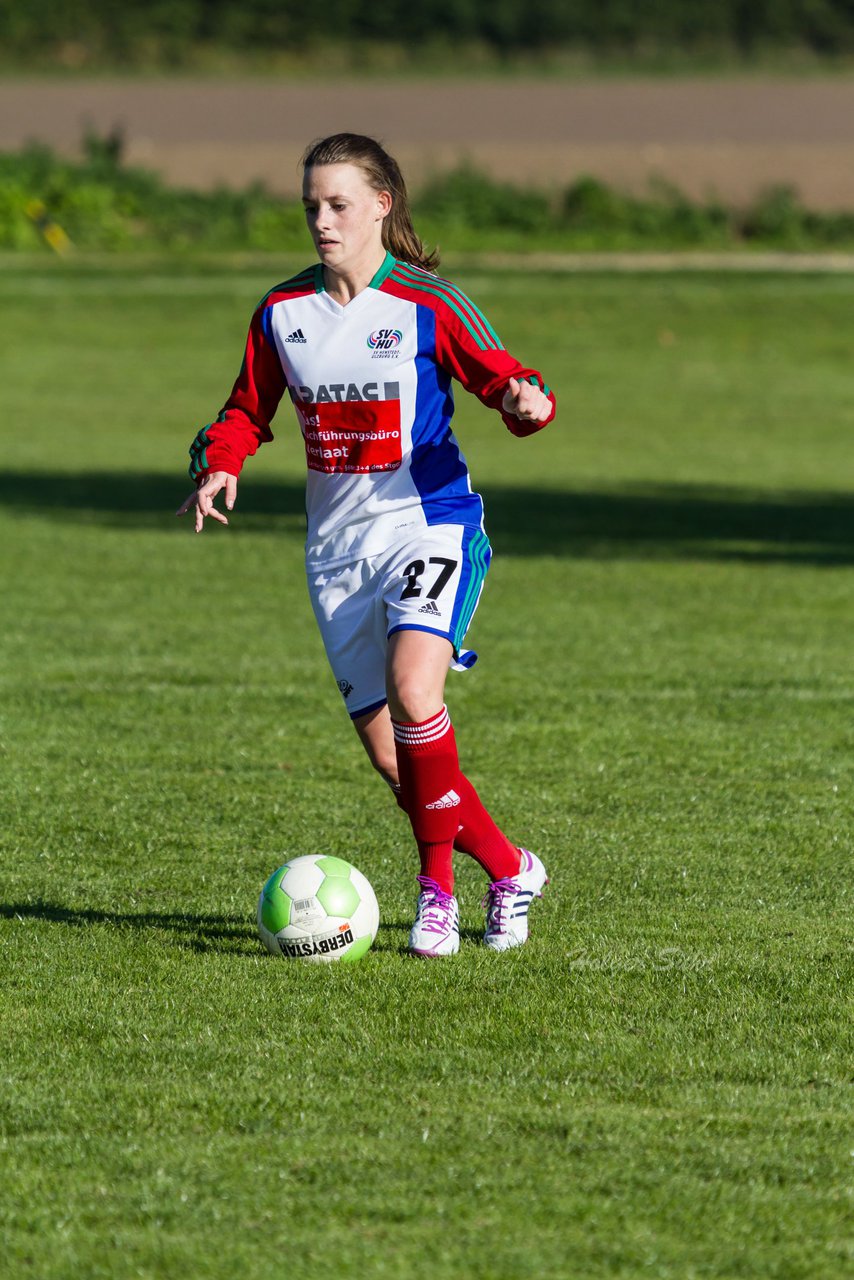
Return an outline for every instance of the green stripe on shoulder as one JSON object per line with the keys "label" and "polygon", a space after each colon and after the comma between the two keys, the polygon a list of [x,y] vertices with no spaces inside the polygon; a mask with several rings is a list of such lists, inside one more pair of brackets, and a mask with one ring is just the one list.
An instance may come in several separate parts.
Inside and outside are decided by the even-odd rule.
{"label": "green stripe on shoulder", "polygon": [[503,345],[494,329],[480,310],[463,291],[451,282],[419,270],[406,263],[398,262],[397,266],[401,283],[408,284],[412,287],[423,290],[443,299],[464,321],[482,349],[493,347],[503,350]]}
{"label": "green stripe on shoulder", "polygon": [[276,293],[298,292],[314,285],[315,266],[311,266],[285,281],[274,285],[260,300],[255,309],[262,307],[269,297]]}
{"label": "green stripe on shoulder", "polygon": [[503,345],[497,333],[484,314],[468,296],[454,284],[448,281],[441,282],[464,303],[477,317],[493,340],[499,349],[503,349]]}
{"label": "green stripe on shoulder", "polygon": [[436,297],[445,302],[464,324],[481,350],[494,349],[503,350],[503,345],[492,327],[479,310],[456,286],[437,277],[431,277],[427,272],[418,272],[407,264],[399,262],[390,276],[401,284]]}

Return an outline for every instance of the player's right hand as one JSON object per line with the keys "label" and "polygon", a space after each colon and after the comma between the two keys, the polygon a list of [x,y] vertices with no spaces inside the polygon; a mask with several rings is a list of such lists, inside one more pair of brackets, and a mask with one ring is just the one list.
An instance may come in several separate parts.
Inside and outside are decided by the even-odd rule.
{"label": "player's right hand", "polygon": [[198,534],[203,530],[205,518],[209,517],[228,526],[228,518],[214,506],[214,499],[224,487],[225,491],[225,504],[228,511],[232,510],[236,502],[237,490],[237,477],[222,470],[210,474],[198,488],[192,492],[177,510],[175,515],[182,516],[195,507],[195,530]]}
{"label": "player's right hand", "polygon": [[505,413],[512,414],[521,420],[544,424],[552,416],[552,404],[546,395],[536,386],[526,381],[520,381],[511,376],[503,400],[502,407]]}

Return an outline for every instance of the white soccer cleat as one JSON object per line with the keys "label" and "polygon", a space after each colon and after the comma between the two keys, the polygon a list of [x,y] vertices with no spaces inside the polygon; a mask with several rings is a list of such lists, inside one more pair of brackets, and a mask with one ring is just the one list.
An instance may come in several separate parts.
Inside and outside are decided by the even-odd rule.
{"label": "white soccer cleat", "polygon": [[419,875],[417,879],[421,887],[418,899],[416,918],[410,934],[409,952],[417,957],[436,958],[457,954],[459,948],[459,911],[456,897],[447,893],[431,878]]}
{"label": "white soccer cleat", "polygon": [[542,889],[549,882],[545,867],[536,855],[525,849],[520,849],[521,863],[519,872],[514,876],[501,879],[491,883],[482,903],[487,912],[487,920],[483,943],[492,950],[502,951],[523,945],[528,937],[528,911],[534,897],[542,897]]}

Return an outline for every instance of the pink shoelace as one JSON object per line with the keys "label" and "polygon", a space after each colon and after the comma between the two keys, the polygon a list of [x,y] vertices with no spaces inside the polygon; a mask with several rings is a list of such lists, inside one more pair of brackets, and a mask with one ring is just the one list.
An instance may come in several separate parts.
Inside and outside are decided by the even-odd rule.
{"label": "pink shoelace", "polygon": [[420,905],[420,912],[422,927],[425,931],[441,934],[447,933],[452,924],[454,905],[453,895],[447,893],[430,877],[419,875],[415,878],[422,887],[422,894],[429,895]]}
{"label": "pink shoelace", "polygon": [[513,878],[504,878],[491,883],[480,905],[487,910],[488,928],[504,932],[507,922],[505,917],[514,896],[521,890]]}

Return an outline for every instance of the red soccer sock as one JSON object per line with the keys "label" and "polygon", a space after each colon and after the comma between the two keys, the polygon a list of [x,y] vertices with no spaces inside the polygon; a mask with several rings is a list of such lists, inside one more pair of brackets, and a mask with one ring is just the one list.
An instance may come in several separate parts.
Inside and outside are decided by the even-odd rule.
{"label": "red soccer sock", "polygon": [[446,707],[424,722],[399,722],[392,719],[401,789],[401,801],[408,814],[419,851],[422,875],[429,876],[447,893],[452,893],[454,882],[452,860],[454,842],[460,823],[459,765],[455,738]]}
{"label": "red soccer sock", "polygon": [[520,870],[520,851],[498,827],[483,805],[474,787],[464,775],[460,772],[456,789],[462,802],[458,811],[460,827],[454,843],[456,848],[474,857],[485,870],[491,881],[515,876]]}

